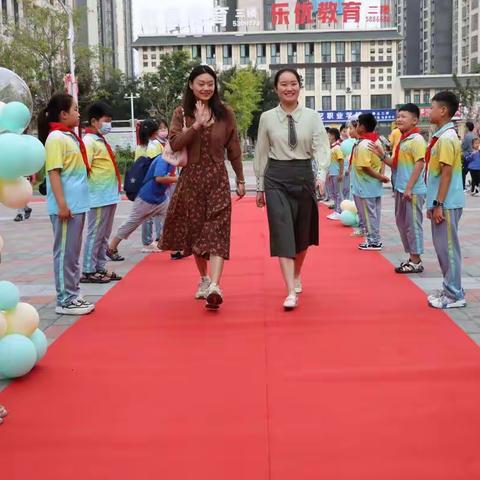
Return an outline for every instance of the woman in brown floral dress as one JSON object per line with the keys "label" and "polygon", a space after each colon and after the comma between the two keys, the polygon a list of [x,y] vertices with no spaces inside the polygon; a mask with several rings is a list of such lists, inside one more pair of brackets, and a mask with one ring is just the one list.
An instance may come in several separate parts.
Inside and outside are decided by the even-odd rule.
{"label": "woman in brown floral dress", "polygon": [[[193,253],[201,279],[194,298],[205,299],[207,308],[217,309],[223,300],[219,285],[223,269],[224,260],[229,259],[230,251],[231,199],[229,181],[225,163],[225,149],[236,175],[237,195],[241,197],[245,195],[245,184],[243,172],[241,150],[233,111],[222,103],[219,96],[216,73],[209,67],[201,65],[194,68],[190,74],[183,101],[183,105],[174,111],[170,132],[169,141],[174,152],[186,147],[188,152],[188,164],[182,170],[174,193],[171,200],[164,228],[161,249],[166,250],[182,250],[186,256]],[[210,276],[207,270],[210,261]]]}

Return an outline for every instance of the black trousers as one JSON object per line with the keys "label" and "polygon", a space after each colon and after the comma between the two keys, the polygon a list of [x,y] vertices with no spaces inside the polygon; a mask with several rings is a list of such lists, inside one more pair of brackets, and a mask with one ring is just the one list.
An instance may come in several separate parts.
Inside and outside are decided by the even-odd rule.
{"label": "black trousers", "polygon": [[470,170],[470,174],[472,179],[471,188],[472,193],[476,187],[480,188],[480,170]]}

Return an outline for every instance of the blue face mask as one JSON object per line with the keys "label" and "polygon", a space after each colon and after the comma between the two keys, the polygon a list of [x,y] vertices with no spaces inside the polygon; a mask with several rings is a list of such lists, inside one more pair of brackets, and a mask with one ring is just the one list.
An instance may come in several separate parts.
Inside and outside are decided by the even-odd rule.
{"label": "blue face mask", "polygon": [[112,128],[112,126],[111,122],[104,122],[100,128],[97,130],[103,135],[105,135],[111,132]]}

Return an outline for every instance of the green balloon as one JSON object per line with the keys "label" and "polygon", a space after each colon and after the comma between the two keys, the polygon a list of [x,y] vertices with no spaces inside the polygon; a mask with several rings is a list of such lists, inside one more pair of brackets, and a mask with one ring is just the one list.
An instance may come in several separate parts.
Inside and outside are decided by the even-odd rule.
{"label": "green balloon", "polygon": [[345,226],[354,226],[356,223],[357,219],[357,215],[350,211],[346,210],[344,210],[340,215],[340,219],[341,223]]}
{"label": "green balloon", "polygon": [[37,138],[30,135],[22,135],[23,146],[25,153],[24,168],[22,172],[22,176],[27,176],[32,175],[42,169],[45,163],[46,157],[45,147]]}
{"label": "green balloon", "polygon": [[37,361],[41,360],[45,354],[47,350],[48,346],[48,341],[45,335],[38,327],[30,337],[30,339],[33,343],[35,347],[37,355]]}
{"label": "green balloon", "polygon": [[31,115],[27,106],[20,102],[13,101],[15,102],[10,102],[4,105],[0,112],[0,133],[5,132],[22,134],[30,123]]}
{"label": "green balloon", "polygon": [[24,173],[26,166],[27,154],[24,148],[24,142],[21,135],[13,133],[4,133],[0,135],[0,178],[9,179],[14,179],[25,175]]}
{"label": "green balloon", "polygon": [[16,307],[20,299],[20,293],[18,287],[12,283],[8,281],[0,281],[0,311],[10,310]]}
{"label": "green balloon", "polygon": [[10,378],[15,378],[23,376],[33,368],[37,360],[37,353],[34,344],[28,337],[18,334],[10,334],[0,339],[0,373],[3,377]]}

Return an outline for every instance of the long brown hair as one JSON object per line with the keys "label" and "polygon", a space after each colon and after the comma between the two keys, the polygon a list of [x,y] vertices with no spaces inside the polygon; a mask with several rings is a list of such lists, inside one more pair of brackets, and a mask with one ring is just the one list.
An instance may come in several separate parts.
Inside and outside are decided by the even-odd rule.
{"label": "long brown hair", "polygon": [[185,114],[191,117],[195,117],[195,107],[197,100],[193,93],[192,89],[190,87],[190,83],[193,82],[196,77],[203,74],[209,74],[214,80],[215,88],[212,97],[209,99],[208,104],[215,118],[219,120],[225,119],[227,115],[227,111],[225,106],[221,100],[218,90],[218,83],[217,76],[213,69],[205,65],[199,65],[194,67],[189,76],[183,99],[183,106]]}

